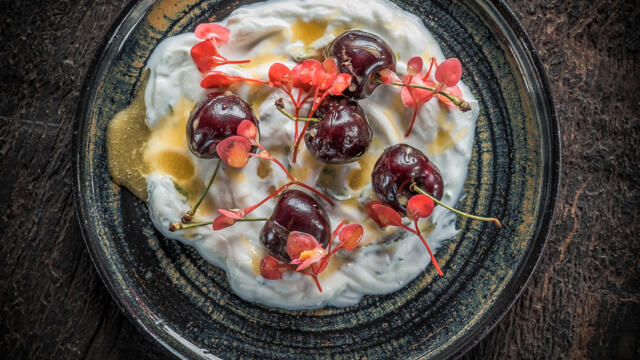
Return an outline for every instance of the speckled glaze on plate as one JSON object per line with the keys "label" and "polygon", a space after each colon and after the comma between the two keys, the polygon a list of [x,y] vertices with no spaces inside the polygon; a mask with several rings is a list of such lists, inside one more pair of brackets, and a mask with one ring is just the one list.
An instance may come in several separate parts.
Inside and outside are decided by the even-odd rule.
{"label": "speckled glaze on plate", "polygon": [[499,217],[504,225],[502,229],[486,223],[458,219],[459,235],[437,252],[445,277],[437,277],[431,267],[399,291],[382,296],[367,296],[357,306],[306,311],[288,311],[243,301],[230,290],[225,273],[202,259],[192,248],[164,238],[153,229],[146,206],[129,192],[113,183],[107,170],[105,140],[108,120],[130,103],[150,52],[162,38],[193,30],[198,22],[225,18],[234,8],[251,1],[147,0],[131,3],[115,24],[96,57],[83,88],[83,100],[78,110],[76,148],[76,209],[87,246],[102,279],[125,313],[148,335],[179,358],[226,358],[293,359],[327,357],[340,358],[442,358],[459,356],[481,339],[500,319],[520,293],[534,269],[544,247],[554,214],[560,171],[560,142],[552,99],[541,63],[517,20],[504,3],[480,1],[396,1],[400,7],[421,17],[448,57],[458,57],[463,65],[463,78],[480,104],[473,154],[464,190],[466,195],[458,205],[466,211]]}

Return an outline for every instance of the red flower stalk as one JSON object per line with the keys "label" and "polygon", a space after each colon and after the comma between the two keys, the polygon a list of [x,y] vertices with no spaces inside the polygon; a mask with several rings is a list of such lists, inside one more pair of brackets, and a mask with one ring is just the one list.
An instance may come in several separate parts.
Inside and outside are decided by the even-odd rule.
{"label": "red flower stalk", "polygon": [[[446,60],[438,66],[436,59],[432,57],[429,67],[425,73],[422,73],[423,65],[423,60],[419,57],[412,57],[407,64],[407,74],[403,76],[402,81],[400,81],[397,75],[388,69],[382,70],[379,74],[380,77],[379,82],[389,85],[402,86],[401,96],[403,104],[414,109],[411,121],[407,131],[405,137],[409,136],[413,128],[419,110],[421,106],[435,96],[443,103],[449,106],[457,107],[463,111],[468,111],[471,109],[469,103],[460,98],[462,92],[457,85],[461,76],[461,65],[459,60],[455,58]],[[435,75],[436,83],[429,79],[431,72],[434,67],[436,68]]]}
{"label": "red flower stalk", "polygon": [[267,82],[260,80],[248,78],[241,77],[232,75],[218,71],[210,71],[206,77],[201,81],[201,87],[208,89],[213,88],[226,87],[235,82],[252,82],[262,84],[266,84]]}
{"label": "red flower stalk", "polygon": [[[285,173],[290,180],[288,183],[280,187],[267,197],[256,204],[242,209],[237,210],[217,209],[225,218],[219,219],[220,225],[228,225],[221,228],[233,225],[230,219],[234,219],[239,220],[254,210],[292,185],[297,185],[315,193],[333,206],[333,202],[324,194],[310,186],[299,181],[294,177],[290,173],[282,163],[271,155],[258,141],[258,131],[256,126],[251,121],[245,120],[238,125],[237,132],[238,135],[229,137],[220,142],[216,147],[216,151],[222,161],[232,167],[239,168],[243,167],[247,164],[250,157],[269,160],[278,165]],[[261,151],[257,154],[251,152],[252,145],[258,147]]]}
{"label": "red flower stalk", "polygon": [[[311,98],[312,102],[307,118],[311,118],[326,96],[330,95],[339,95],[351,84],[351,75],[342,73],[338,73],[336,64],[334,58],[328,58],[322,63],[316,60],[308,59],[298,64],[292,69],[280,63],[274,63],[269,70],[269,78],[271,86],[280,88],[287,94],[295,108],[295,119],[299,118],[299,113],[302,106]],[[298,120],[295,124],[293,163],[296,162],[299,145],[304,134],[308,126],[306,122],[301,132],[298,134]],[[297,94],[294,95],[293,89],[297,90]]]}
{"label": "red flower stalk", "polygon": [[418,236],[427,250],[438,274],[443,277],[443,273],[439,266],[435,257],[429,246],[419,230],[418,221],[421,218],[428,217],[431,213],[433,209],[433,201],[429,204],[430,198],[427,197],[428,201],[421,197],[425,195],[416,195],[410,199],[407,209],[407,213],[412,215],[410,217],[414,222],[415,229],[412,229],[402,223],[402,218],[400,214],[392,208],[379,201],[373,201],[366,204],[365,208],[370,217],[380,226],[383,228],[390,225],[400,227]]}
{"label": "red flower stalk", "polygon": [[201,73],[209,74],[201,81],[201,87],[206,88],[225,87],[234,82],[253,82],[265,84],[267,82],[260,80],[240,77],[227,74],[213,70],[219,66],[229,64],[239,64],[251,62],[248,60],[229,60],[219,52],[218,45],[228,42],[230,35],[229,30],[222,25],[210,23],[198,24],[194,32],[196,37],[203,40],[192,47],[190,53],[193,60]]}
{"label": "red flower stalk", "polygon": [[[345,226],[343,221],[336,227],[328,244],[325,250],[313,236],[302,232],[292,231],[289,235],[286,246],[287,253],[292,260],[289,265],[278,262],[275,258],[268,256],[262,259],[260,268],[262,276],[268,279],[281,279],[282,272],[289,270],[293,270],[312,277],[319,291],[322,292],[322,288],[317,276],[325,270],[331,257],[341,248],[343,248],[348,251],[352,251],[357,248],[363,235],[364,231],[362,226],[358,224],[350,224]],[[337,237],[339,242],[336,247],[332,249],[332,244]]]}

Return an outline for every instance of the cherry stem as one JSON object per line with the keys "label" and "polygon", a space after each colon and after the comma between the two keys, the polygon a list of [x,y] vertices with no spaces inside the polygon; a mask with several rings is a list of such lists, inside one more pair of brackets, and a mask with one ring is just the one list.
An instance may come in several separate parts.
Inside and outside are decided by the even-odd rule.
{"label": "cherry stem", "polygon": [[295,121],[314,122],[319,122],[320,120],[316,118],[311,118],[295,117],[290,114],[282,107],[278,106],[278,104],[276,101],[276,107],[280,112],[291,120]]}
{"label": "cherry stem", "polygon": [[197,227],[214,224],[213,223],[213,219],[212,221],[202,222],[191,223],[187,224],[181,223],[171,223],[169,226],[168,230],[172,232],[178,231],[179,230]]}
{"label": "cherry stem", "polygon": [[443,273],[438,264],[436,259],[434,255],[422,234],[421,233],[418,226],[418,219],[414,220],[415,229],[415,233],[420,239],[426,248],[431,258],[431,260],[439,276],[443,276]]}
{"label": "cherry stem", "polygon": [[[451,101],[463,112],[470,111],[471,107],[469,103],[463,99],[458,98],[444,91],[438,91],[438,94],[442,95]],[[390,85],[399,86],[404,86],[418,88],[432,91],[436,91],[436,88],[424,85],[409,83],[411,84],[407,84],[400,82],[394,82]],[[379,78],[377,82],[384,84]]]}
{"label": "cherry stem", "polygon": [[465,212],[458,210],[443,203],[433,196],[424,190],[419,187],[413,182],[410,187],[411,190],[425,195],[432,199],[436,204],[440,205],[449,210],[459,215],[469,218],[482,221],[486,221],[495,223],[498,227],[502,227],[501,223],[497,218],[493,217],[485,217],[469,214]]}
{"label": "cherry stem", "polygon": [[207,185],[200,198],[192,208],[188,212],[183,215],[182,220],[183,223],[189,223],[192,219],[196,211],[199,206],[204,200],[217,175],[219,168],[220,168],[221,160],[218,160],[216,167]]}
{"label": "cherry stem", "polygon": [[[197,227],[208,225],[212,225],[214,221],[212,221],[193,223],[186,224],[182,223],[171,223],[169,226],[169,231],[174,232],[179,230]],[[266,221],[269,219],[265,217],[259,217],[255,218],[250,218],[234,219],[235,222],[251,222]]]}

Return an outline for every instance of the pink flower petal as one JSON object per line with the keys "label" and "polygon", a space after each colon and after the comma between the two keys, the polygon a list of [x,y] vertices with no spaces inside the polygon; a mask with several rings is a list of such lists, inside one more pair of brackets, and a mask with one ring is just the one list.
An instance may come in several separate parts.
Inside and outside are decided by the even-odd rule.
{"label": "pink flower petal", "polygon": [[201,81],[201,87],[206,89],[215,88],[226,87],[232,83],[237,81],[241,81],[241,79],[235,76],[224,73],[217,71],[213,71]]}
{"label": "pink flower petal", "polygon": [[213,42],[207,40],[198,43],[190,49],[190,53],[193,60],[200,72],[207,72],[219,65],[221,61],[224,61],[224,59]]}
{"label": "pink flower petal", "polygon": [[217,211],[223,215],[233,219],[239,220],[243,218],[242,216],[241,216],[236,212],[224,209],[217,209]]}
{"label": "pink flower petal", "polygon": [[200,39],[214,39],[220,44],[224,44],[229,40],[230,34],[229,30],[225,27],[221,25],[212,23],[204,23],[197,26],[194,32],[196,37]]}
{"label": "pink flower petal", "polygon": [[[463,97],[460,89],[458,86],[454,86],[446,89],[444,91],[449,94],[455,97],[459,98]],[[442,103],[454,108],[457,106],[450,100],[444,96],[440,94],[438,94],[438,98]]]}
{"label": "pink flower petal", "polygon": [[314,259],[313,258],[309,258],[300,263],[298,267],[297,266],[296,271],[300,271],[305,269],[311,265],[314,261]]}
{"label": "pink flower petal", "polygon": [[462,70],[460,61],[456,58],[451,58],[453,59],[448,59],[441,63],[436,70],[435,75],[436,81],[445,84],[446,87],[452,87],[456,85],[460,79]]}
{"label": "pink flower petal", "polygon": [[251,150],[251,146],[247,138],[240,136],[231,136],[218,143],[216,147],[216,151],[221,160],[229,166],[235,168],[242,168],[248,163],[249,155],[249,151]]}
{"label": "pink flower petal", "polygon": [[407,207],[407,215],[410,219],[414,220],[430,216],[433,211],[434,203],[432,199],[427,196],[423,194],[420,194],[413,196],[409,199]]}
{"label": "pink flower petal", "polygon": [[394,82],[399,81],[399,79],[396,73],[389,69],[384,69],[379,72],[380,78],[383,83],[387,85],[391,84]]}
{"label": "pink flower petal", "polygon": [[400,214],[392,208],[386,205],[378,204],[374,204],[372,207],[372,211],[376,214],[380,224],[384,224],[383,227],[388,225],[397,226],[401,225],[401,218]]}
{"label": "pink flower petal", "polygon": [[338,75],[337,76],[335,80],[329,89],[329,93],[333,95],[339,95],[350,85],[352,80],[352,76],[348,74],[342,73]]}
{"label": "pink flower petal", "polygon": [[423,65],[423,61],[421,57],[413,57],[408,61],[407,66],[407,70],[409,75],[414,76],[418,74],[422,71]]}
{"label": "pink flower petal", "polygon": [[256,138],[258,134],[258,130],[254,123],[248,120],[245,120],[241,121],[237,128],[237,135],[240,136],[244,137],[251,140]]}
{"label": "pink flower petal", "polygon": [[306,59],[301,63],[297,64],[292,71],[293,75],[293,86],[297,88],[308,88],[308,86],[311,86],[314,74],[318,70],[322,70],[322,63],[316,60],[312,59]]}
{"label": "pink flower petal", "polygon": [[289,234],[286,246],[286,250],[291,259],[297,259],[302,252],[314,249],[318,247],[319,245],[318,241],[311,235],[301,232],[293,231]]}
{"label": "pink flower petal", "polygon": [[282,87],[289,90],[292,84],[292,72],[286,65],[279,63],[275,63],[270,66],[268,74],[271,87]]}
{"label": "pink flower petal", "polygon": [[301,253],[299,259],[294,259],[290,264],[299,264],[295,271],[300,271],[305,269],[312,265],[317,263],[321,261],[327,254],[325,250],[320,247],[318,247],[311,250],[305,251]]}
{"label": "pink flower petal", "polygon": [[349,224],[344,226],[340,232],[339,237],[339,241],[343,244],[343,248],[348,251],[351,251],[357,248],[363,236],[364,232],[362,225],[358,224]]}
{"label": "pink flower petal", "polygon": [[235,224],[236,220],[236,219],[230,217],[225,215],[221,215],[217,217],[216,217],[212,225],[213,229],[217,231],[231,226]]}
{"label": "pink flower petal", "polygon": [[404,105],[408,107],[414,107],[416,104],[415,100],[410,92],[408,87],[404,86],[406,87],[402,87],[401,92],[401,99]]}
{"label": "pink flower petal", "polygon": [[370,202],[365,205],[365,209],[369,216],[381,227],[385,227],[390,225],[397,226],[401,224],[401,216],[392,208],[379,201],[375,200]]}
{"label": "pink flower petal", "polygon": [[321,90],[325,90],[333,84],[337,77],[336,75],[327,72],[322,69],[317,69],[314,73],[312,82],[312,86],[320,88]]}
{"label": "pink flower petal", "polygon": [[330,58],[325,59],[322,64],[323,66],[323,70],[327,73],[333,75],[337,75],[337,65],[335,61],[335,59],[330,57]]}
{"label": "pink flower petal", "polygon": [[262,276],[267,279],[273,280],[277,280],[282,278],[281,266],[279,262],[274,258],[269,255],[261,260],[260,265],[260,271]]}

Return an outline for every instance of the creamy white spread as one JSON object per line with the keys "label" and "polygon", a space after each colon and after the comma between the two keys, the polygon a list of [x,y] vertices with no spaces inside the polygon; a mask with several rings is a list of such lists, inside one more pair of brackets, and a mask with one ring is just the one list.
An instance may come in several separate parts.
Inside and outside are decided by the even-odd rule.
{"label": "creamy white spread", "polygon": [[[255,272],[257,261],[266,254],[259,243],[259,234],[264,223],[242,222],[221,231],[214,231],[208,226],[171,233],[167,230],[170,223],[177,221],[189,207],[185,197],[175,187],[171,176],[156,171],[147,177],[149,198],[148,203],[154,225],[165,236],[195,247],[208,262],[226,270],[232,288],[242,299],[288,309],[316,308],[328,305],[347,306],[358,303],[363,295],[387,293],[398,290],[431,265],[426,249],[417,237],[397,228],[377,231],[366,225],[363,243],[372,243],[349,253],[342,251],[332,258],[329,268],[320,277],[324,292],[319,292],[311,278],[295,272],[284,273],[282,280],[267,280]],[[445,59],[438,45],[419,19],[385,0],[309,0],[305,1],[275,0],[239,8],[221,23],[230,29],[231,41],[219,49],[229,59],[257,59],[248,65],[226,65],[215,69],[240,76],[267,79],[269,65],[276,60],[293,68],[296,58],[322,48],[343,31],[356,28],[376,34],[386,40],[396,54],[398,73],[405,73],[407,60],[416,55],[433,56],[440,62]],[[399,106],[399,88],[381,86],[369,97],[359,101],[374,131],[374,141],[369,151],[377,156],[388,146],[398,143],[407,143],[423,151],[438,167],[444,180],[444,203],[455,204],[461,195],[472,150],[478,106],[468,88],[460,81],[463,98],[470,102],[473,110],[465,113],[442,105],[435,97],[421,108],[412,135],[406,139],[403,134],[410,121],[412,109]],[[202,76],[189,55],[190,48],[199,41],[192,32],[164,39],[154,51],[148,62],[150,77],[145,94],[147,125],[155,130],[181,99],[202,100],[206,93],[199,85]],[[270,176],[262,179],[256,175],[259,159],[252,159],[244,169],[236,170],[222,167],[208,195],[217,208],[240,208],[254,204],[267,196],[273,189],[287,182],[285,174],[274,165]],[[261,89],[270,93],[257,110],[260,120],[260,141],[268,149],[281,149],[292,144],[294,124],[276,110],[273,104],[278,97],[287,98],[280,89]],[[455,238],[455,214],[437,206],[430,220],[435,226],[427,238],[432,250],[437,250],[444,240]],[[319,200],[327,212],[333,228],[343,220],[354,223],[370,223],[363,207],[339,202],[333,207]],[[303,147],[299,161],[292,166],[299,179],[312,186],[316,185],[323,165],[312,158]],[[347,175],[361,166],[359,161],[336,168],[335,176],[346,189],[341,196],[365,201],[371,197],[371,184],[356,190],[348,189]],[[324,34],[309,44],[295,38],[292,28],[299,21],[315,24],[326,22]],[[216,160],[198,159],[185,148],[183,153],[192,159],[198,178],[205,184],[215,168]],[[445,149],[437,146],[437,133],[455,134],[455,144]],[[276,202],[270,201],[251,214],[257,217],[269,217]],[[242,85],[234,91],[246,100],[255,87]],[[399,241],[379,242],[380,237],[396,233],[403,235]],[[284,164],[290,165],[291,155],[274,152]]]}

